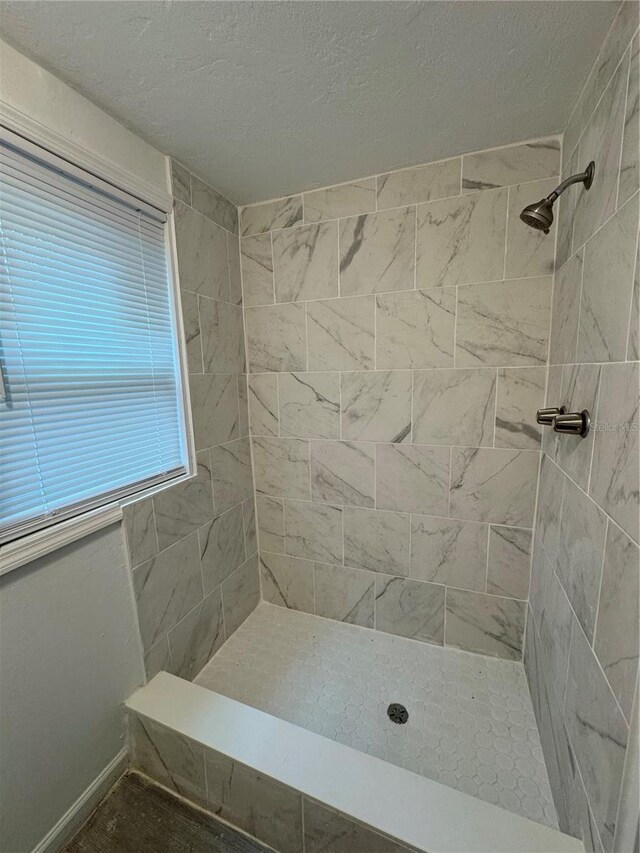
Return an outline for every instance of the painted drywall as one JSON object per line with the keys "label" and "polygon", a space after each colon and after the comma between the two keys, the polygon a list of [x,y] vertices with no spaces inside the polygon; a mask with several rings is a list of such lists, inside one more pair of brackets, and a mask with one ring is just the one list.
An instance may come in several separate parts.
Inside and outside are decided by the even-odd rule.
{"label": "painted drywall", "polygon": [[3,576],[0,583],[0,755],[0,801],[2,805],[1,848],[8,853],[29,853],[121,750],[125,746],[123,702],[144,679],[129,572],[124,562],[120,527],[114,525]]}
{"label": "painted drywall", "polygon": [[382,171],[559,132],[616,11],[614,2],[422,2],[186,3],[4,2],[1,29],[17,45],[161,149],[167,151],[238,204],[262,200]]}
{"label": "painted drywall", "polygon": [[624,2],[569,119],[564,137],[563,178],[584,168],[591,158],[596,162],[595,179],[589,192],[578,186],[563,196],[560,207],[546,405],[590,410],[594,427],[585,440],[545,432],[536,524],[525,663],[561,829],[584,839],[587,853],[625,853],[638,849],[637,740],[638,702],[640,535],[639,409],[640,383],[638,234],[640,198],[638,130],[640,63],[637,2]]}

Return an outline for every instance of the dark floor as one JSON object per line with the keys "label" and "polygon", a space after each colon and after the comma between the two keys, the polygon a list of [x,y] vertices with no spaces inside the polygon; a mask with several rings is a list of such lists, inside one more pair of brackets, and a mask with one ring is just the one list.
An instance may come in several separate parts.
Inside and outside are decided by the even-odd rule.
{"label": "dark floor", "polygon": [[120,780],[62,853],[268,853],[268,849],[235,832],[215,819],[193,808],[134,773],[129,773]]}

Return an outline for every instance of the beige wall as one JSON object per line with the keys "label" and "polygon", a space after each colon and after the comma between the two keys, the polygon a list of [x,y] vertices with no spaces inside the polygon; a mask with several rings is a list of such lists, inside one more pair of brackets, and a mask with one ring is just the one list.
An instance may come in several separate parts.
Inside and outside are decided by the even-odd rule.
{"label": "beige wall", "polygon": [[592,158],[597,164],[592,189],[573,188],[561,199],[551,333],[547,405],[565,405],[571,410],[589,409],[595,424],[586,440],[546,432],[539,495],[525,660],[561,829],[584,838],[587,851],[624,852],[638,849],[637,755],[626,748],[638,724],[637,692],[640,558],[639,553],[639,400],[640,396],[638,270],[639,181],[638,158],[639,103],[638,3],[624,3],[571,116],[564,138],[563,177],[583,169]]}

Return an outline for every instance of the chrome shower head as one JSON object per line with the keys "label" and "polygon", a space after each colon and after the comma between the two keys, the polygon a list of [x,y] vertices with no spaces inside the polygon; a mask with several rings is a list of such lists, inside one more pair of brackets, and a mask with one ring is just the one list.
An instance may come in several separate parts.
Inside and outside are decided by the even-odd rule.
{"label": "chrome shower head", "polygon": [[553,210],[553,204],[562,192],[569,186],[575,183],[583,183],[587,191],[591,187],[595,169],[595,162],[591,161],[584,172],[572,176],[564,181],[550,194],[545,198],[536,203],[526,206],[522,211],[520,215],[521,220],[531,227],[548,234],[554,221]]}

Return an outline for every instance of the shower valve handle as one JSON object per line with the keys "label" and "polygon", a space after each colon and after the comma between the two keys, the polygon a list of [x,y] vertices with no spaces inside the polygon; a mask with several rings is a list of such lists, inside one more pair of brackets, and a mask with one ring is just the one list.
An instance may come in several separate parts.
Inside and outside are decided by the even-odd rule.
{"label": "shower valve handle", "polygon": [[566,407],[562,406],[558,407],[543,408],[538,410],[536,418],[538,424],[549,426],[554,426],[555,419],[560,415],[563,415],[566,411]]}
{"label": "shower valve handle", "polygon": [[562,413],[555,418],[553,423],[554,431],[560,433],[576,435],[584,438],[588,435],[590,428],[590,412],[586,409],[581,412]]}

